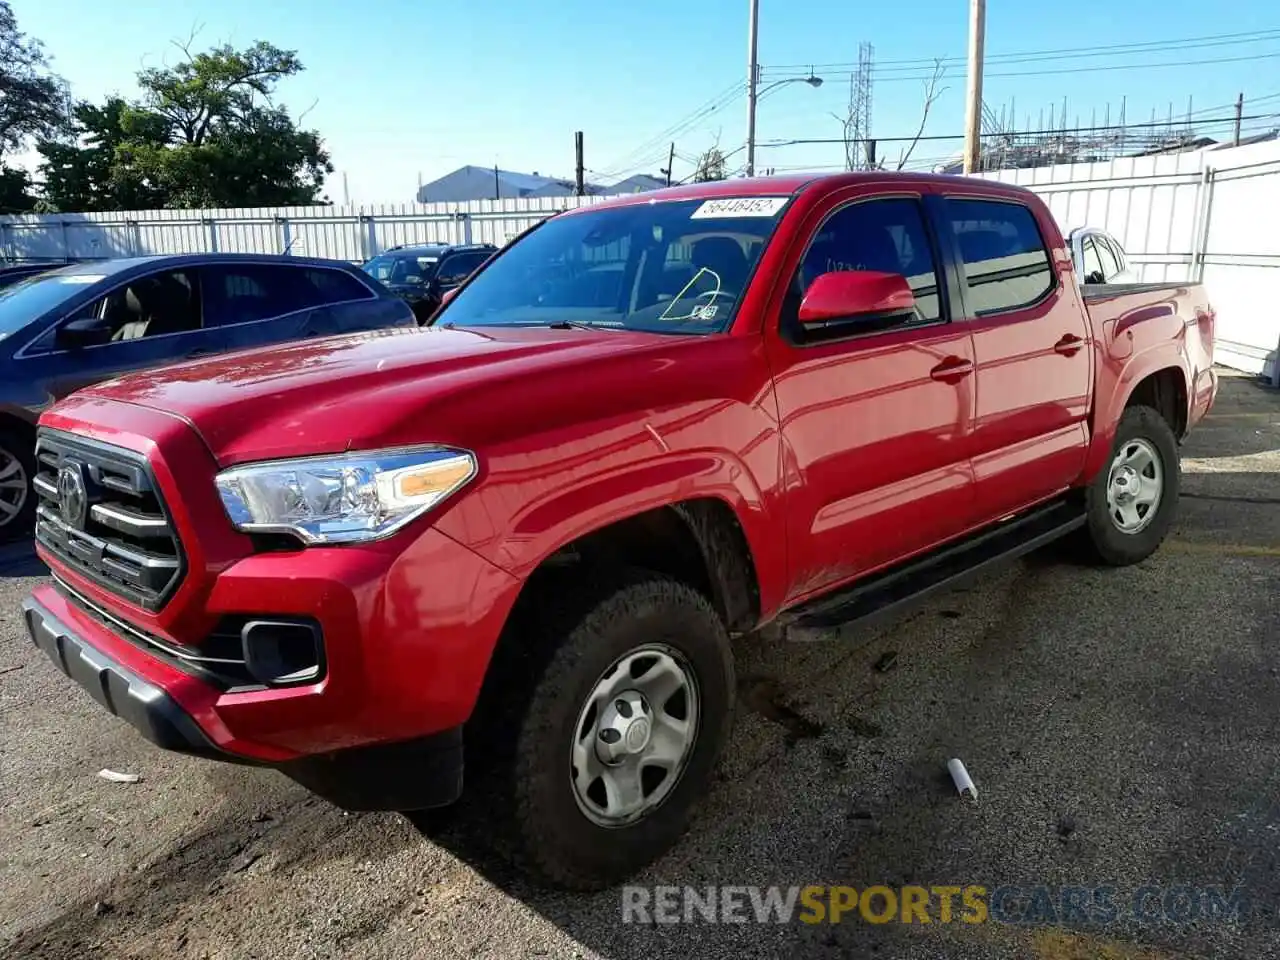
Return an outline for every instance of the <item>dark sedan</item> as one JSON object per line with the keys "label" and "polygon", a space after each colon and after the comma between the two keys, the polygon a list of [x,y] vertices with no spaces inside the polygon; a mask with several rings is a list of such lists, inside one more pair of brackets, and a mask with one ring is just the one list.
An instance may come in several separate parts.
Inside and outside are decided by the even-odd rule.
{"label": "dark sedan", "polygon": [[0,539],[25,531],[32,521],[35,499],[30,493],[35,422],[43,408],[83,386],[129,372],[203,355],[315,336],[392,327],[413,327],[417,324],[409,305],[353,266],[335,261],[304,258],[225,254],[200,254],[112,260],[72,265],[44,272],[0,290]]}

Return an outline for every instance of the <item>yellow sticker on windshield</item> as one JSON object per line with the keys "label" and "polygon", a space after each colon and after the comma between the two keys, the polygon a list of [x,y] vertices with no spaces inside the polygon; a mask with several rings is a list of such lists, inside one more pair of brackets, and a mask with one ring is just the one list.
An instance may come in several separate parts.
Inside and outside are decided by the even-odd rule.
{"label": "yellow sticker on windshield", "polygon": [[742,197],[738,198],[720,198],[707,200],[691,214],[691,219],[716,219],[750,217],[760,217],[769,218],[775,216],[788,201],[788,197]]}

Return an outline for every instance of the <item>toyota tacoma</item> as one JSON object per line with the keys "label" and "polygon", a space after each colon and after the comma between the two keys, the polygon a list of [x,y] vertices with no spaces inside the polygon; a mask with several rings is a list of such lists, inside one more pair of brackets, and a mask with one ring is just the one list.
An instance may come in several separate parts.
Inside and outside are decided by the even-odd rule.
{"label": "toyota tacoma", "polygon": [[715,182],[626,197],[550,217],[492,256],[423,328],[329,337],[132,374],[78,391],[41,415],[36,447],[37,545],[53,576],[24,602],[32,640],[105,707],[163,748],[277,769],[345,809],[418,811],[451,803],[480,774],[517,858],[545,882],[595,889],[625,879],[678,841],[727,741],[735,703],[734,640],[770,624],[823,627],[882,614],[1059,537],[1073,538],[1101,564],[1128,565],[1149,557],[1169,531],[1179,497],[1179,442],[1214,403],[1213,310],[1198,284],[1079,285],[1069,249],[1042,200],[1019,187],[960,177],[867,173]]}

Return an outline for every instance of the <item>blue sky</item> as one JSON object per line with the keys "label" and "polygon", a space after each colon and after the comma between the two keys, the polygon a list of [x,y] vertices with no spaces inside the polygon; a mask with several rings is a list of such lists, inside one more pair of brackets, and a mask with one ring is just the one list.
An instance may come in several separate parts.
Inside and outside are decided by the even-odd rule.
{"label": "blue sky", "polygon": [[[543,3],[490,0],[382,0],[355,4],[329,0],[11,0],[22,30],[40,39],[77,97],[98,99],[110,92],[133,94],[135,71],[179,56],[170,42],[198,29],[197,46],[267,40],[298,53],[307,71],[281,86],[281,99],[325,137],[337,169],[327,191],[341,203],[345,173],[352,203],[409,202],[418,184],[468,163],[571,176],[574,130],[585,131],[587,166],[598,181],[664,166],[669,137],[657,137],[706,105],[724,104],[678,131],[675,177],[690,173],[690,159],[717,140],[727,153],[741,146],[745,135],[745,99],[731,90],[745,78],[747,0],[649,0],[644,4],[577,0]],[[1129,121],[1187,113],[1224,117],[1240,91],[1248,113],[1280,113],[1280,32],[1280,8],[1271,0],[1082,0],[1059,6],[988,0],[986,102],[997,112],[1014,100],[1019,127],[1066,99],[1069,124],[1101,122],[1109,100],[1114,121],[1125,96]],[[762,0],[759,51],[764,85],[814,63],[822,88],[793,84],[769,91],[759,108],[758,139],[838,138],[852,68],[862,40],[874,44],[876,68],[872,128],[877,137],[910,136],[918,125],[922,97],[921,66],[901,62],[963,57],[967,47],[967,0],[919,0],[907,3],[852,3],[847,0]],[[963,61],[949,66],[925,133],[958,134],[963,129]],[[842,146],[832,144],[761,148],[756,167],[825,167],[841,163]],[[923,163],[959,151],[959,142],[920,143],[913,158]],[[1090,57],[1084,49],[1200,38],[1200,45],[1105,51]],[[1078,48],[1080,55],[1016,60],[1016,54]],[[879,152],[896,159],[901,144],[884,143]]]}

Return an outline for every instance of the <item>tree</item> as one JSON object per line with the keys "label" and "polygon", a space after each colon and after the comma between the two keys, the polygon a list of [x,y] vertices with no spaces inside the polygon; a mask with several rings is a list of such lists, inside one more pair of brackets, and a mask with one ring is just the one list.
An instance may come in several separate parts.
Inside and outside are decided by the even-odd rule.
{"label": "tree", "polygon": [[46,136],[56,131],[65,118],[65,88],[63,82],[49,71],[41,44],[18,30],[15,16],[7,0],[0,0],[0,155],[20,147],[31,138]]}
{"label": "tree", "polygon": [[101,107],[82,101],[72,108],[70,143],[48,141],[39,146],[43,157],[44,197],[50,205],[59,210],[91,212],[124,209],[145,209],[163,206],[165,195],[157,185],[145,181],[138,172],[118,162],[118,155],[147,146],[162,147],[166,142],[167,128],[163,119],[141,110],[118,97],[110,97]]}
{"label": "tree", "polygon": [[912,153],[922,137],[932,105],[946,92],[947,88],[937,88],[945,72],[945,67],[942,60],[935,60],[933,72],[929,79],[924,82],[924,102],[919,126],[913,139],[901,155],[897,168],[900,171],[904,169]]}
{"label": "tree", "polygon": [[27,213],[33,211],[36,206],[36,200],[32,193],[30,176],[25,170],[0,166],[0,214]]}
{"label": "tree", "polygon": [[299,205],[317,202],[331,164],[317,132],[301,129],[284,108],[270,101],[280,81],[303,70],[296,54],[261,41],[242,51],[226,45],[193,55],[189,44],[178,44],[185,58],[177,65],[143,70],[137,76],[142,95],[136,103],[112,97],[100,107],[82,102],[73,109],[73,134],[67,141],[42,144],[47,201],[61,210],[113,210],[155,207],[209,207]]}
{"label": "tree", "polygon": [[41,44],[18,30],[16,18],[8,0],[0,0],[0,213],[25,212],[34,208],[30,177],[25,170],[10,168],[3,163],[4,153],[20,148],[32,138],[50,135],[60,128],[65,118],[65,84],[50,71]]}
{"label": "tree", "polygon": [[727,168],[726,157],[716,142],[699,156],[693,178],[694,182],[706,182],[723,180],[727,178]]}

